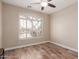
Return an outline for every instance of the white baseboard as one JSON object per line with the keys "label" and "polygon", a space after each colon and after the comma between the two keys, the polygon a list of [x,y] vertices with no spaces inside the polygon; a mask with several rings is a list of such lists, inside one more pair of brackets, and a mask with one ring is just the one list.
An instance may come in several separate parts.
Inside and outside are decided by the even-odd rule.
{"label": "white baseboard", "polygon": [[50,42],[48,41],[42,41],[44,42],[35,43],[24,45],[13,47],[9,48],[5,48],[5,51],[10,50],[17,49],[18,48],[27,47],[28,46],[40,44]]}
{"label": "white baseboard", "polygon": [[53,42],[49,42],[55,44],[62,47],[73,51],[78,52],[78,50],[67,46],[57,43]]}
{"label": "white baseboard", "polygon": [[57,45],[62,47],[73,51],[78,52],[78,50],[74,49],[64,45],[57,43],[49,41],[42,41],[44,42],[35,43],[24,45],[13,47],[4,49],[6,50],[4,51],[15,49],[25,47],[29,46],[34,45],[45,43],[49,42]]}

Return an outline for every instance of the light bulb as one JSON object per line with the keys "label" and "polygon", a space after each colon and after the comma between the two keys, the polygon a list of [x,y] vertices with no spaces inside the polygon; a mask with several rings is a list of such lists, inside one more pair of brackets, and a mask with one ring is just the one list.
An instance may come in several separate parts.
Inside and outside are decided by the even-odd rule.
{"label": "light bulb", "polygon": [[41,6],[44,7],[48,6],[47,5],[47,2],[41,2]]}

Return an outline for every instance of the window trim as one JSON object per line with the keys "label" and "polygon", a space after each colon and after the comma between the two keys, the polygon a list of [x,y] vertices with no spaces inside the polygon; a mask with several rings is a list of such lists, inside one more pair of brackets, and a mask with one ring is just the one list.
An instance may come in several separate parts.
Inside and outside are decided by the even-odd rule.
{"label": "window trim", "polygon": [[[41,33],[41,36],[36,36],[36,37],[28,37],[26,36],[26,38],[23,38],[21,39],[19,37],[20,36],[20,29],[18,34],[19,34],[18,36],[19,40],[41,39],[40,38],[43,38],[44,33],[43,32],[44,32],[44,22],[42,17],[36,17],[36,19],[41,19],[42,24],[41,25],[42,27],[41,27],[42,28],[42,33]],[[21,18],[21,19],[27,20],[29,16],[25,16],[25,19],[24,18]],[[35,18],[35,17],[31,16],[31,17]],[[20,17],[19,17],[19,20],[20,20]],[[27,25],[26,25],[27,26]],[[19,26],[18,26],[19,27]],[[27,35],[27,34],[26,34]]]}

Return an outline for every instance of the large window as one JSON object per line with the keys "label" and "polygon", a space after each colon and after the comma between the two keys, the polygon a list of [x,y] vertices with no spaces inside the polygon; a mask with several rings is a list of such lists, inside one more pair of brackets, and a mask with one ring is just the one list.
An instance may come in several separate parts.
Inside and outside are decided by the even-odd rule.
{"label": "large window", "polygon": [[21,40],[28,38],[41,37],[42,35],[43,26],[42,19],[41,18],[37,18],[29,16],[27,17],[23,16],[19,16],[19,39],[23,39]]}

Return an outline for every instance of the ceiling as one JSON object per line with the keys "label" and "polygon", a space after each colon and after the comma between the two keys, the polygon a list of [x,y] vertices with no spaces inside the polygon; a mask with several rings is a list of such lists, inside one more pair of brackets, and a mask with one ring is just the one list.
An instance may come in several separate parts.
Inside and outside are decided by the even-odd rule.
{"label": "ceiling", "polygon": [[[58,11],[71,5],[77,2],[77,0],[53,0],[49,3],[53,3],[52,4],[56,5],[56,8],[52,8],[47,6],[45,9],[46,10],[41,11],[41,5],[39,4],[33,4],[31,9],[30,7],[30,9],[41,12],[48,14],[50,14]],[[27,5],[29,5],[29,3],[33,3],[40,2],[40,0],[2,0],[3,2],[17,6],[27,8]]]}

